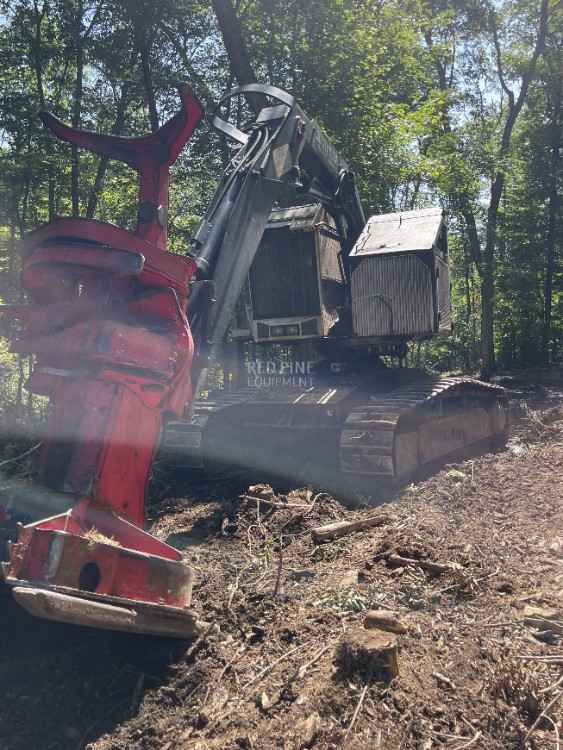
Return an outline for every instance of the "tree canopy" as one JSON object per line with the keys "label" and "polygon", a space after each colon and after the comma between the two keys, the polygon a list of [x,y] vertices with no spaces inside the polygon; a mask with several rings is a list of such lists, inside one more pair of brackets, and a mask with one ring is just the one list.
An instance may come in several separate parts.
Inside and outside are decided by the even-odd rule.
{"label": "tree canopy", "polygon": [[[0,22],[0,162],[0,295],[6,300],[19,300],[20,238],[29,230],[59,214],[95,217],[130,228],[135,216],[136,182],[128,168],[59,143],[43,129],[37,113],[45,108],[76,127],[128,135],[152,131],[176,108],[174,85],[187,80],[204,103],[210,107],[227,87],[253,78],[288,89],[323,126],[356,171],[367,214],[441,204],[450,214],[455,332],[449,341],[428,348],[429,363],[444,368],[484,369],[560,362],[563,325],[561,186],[561,121],[563,50],[563,8],[557,0],[297,0],[212,0],[161,0],[2,0]],[[227,145],[202,126],[173,170],[170,207],[171,248],[184,253],[228,156]]]}

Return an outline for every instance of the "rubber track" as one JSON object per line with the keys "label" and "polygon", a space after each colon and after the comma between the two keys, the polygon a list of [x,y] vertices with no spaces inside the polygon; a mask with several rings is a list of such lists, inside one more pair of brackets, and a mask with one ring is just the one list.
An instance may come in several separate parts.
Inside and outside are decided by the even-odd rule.
{"label": "rubber track", "polygon": [[[423,383],[412,383],[376,397],[354,408],[347,417],[341,436],[340,449],[341,471],[346,474],[372,475],[396,479],[403,478],[397,470],[396,449],[396,435],[401,421],[413,417],[428,423],[440,417],[440,403],[449,398],[461,395],[468,399],[475,398],[476,405],[483,402],[483,397],[493,397],[502,410],[507,410],[507,399],[503,388],[466,377],[437,378]],[[493,438],[502,436],[503,429],[498,434],[489,436]]]}
{"label": "rubber track", "polygon": [[167,423],[160,448],[161,452],[174,461],[175,455],[183,467],[201,469],[205,468],[205,460],[203,454],[204,441],[203,436],[209,419],[219,413],[224,409],[242,404],[250,400],[255,393],[251,388],[234,391],[220,391],[212,393],[208,399],[199,399],[193,404],[190,421],[175,421]]}

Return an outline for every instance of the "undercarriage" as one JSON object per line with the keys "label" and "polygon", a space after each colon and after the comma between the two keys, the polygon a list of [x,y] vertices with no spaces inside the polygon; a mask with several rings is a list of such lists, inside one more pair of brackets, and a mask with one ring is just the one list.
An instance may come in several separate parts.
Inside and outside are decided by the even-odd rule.
{"label": "undercarriage", "polygon": [[476,446],[501,444],[506,438],[508,427],[508,404],[502,388],[469,378],[455,377],[441,378],[407,368],[394,370],[376,369],[373,374],[315,377],[314,384],[307,387],[247,388],[212,393],[195,403],[190,421],[171,421],[166,426],[161,447],[161,459],[178,470],[212,472],[240,470],[257,476],[274,475],[286,481],[309,484],[349,495],[359,488],[375,496],[384,488],[409,481],[425,468]]}

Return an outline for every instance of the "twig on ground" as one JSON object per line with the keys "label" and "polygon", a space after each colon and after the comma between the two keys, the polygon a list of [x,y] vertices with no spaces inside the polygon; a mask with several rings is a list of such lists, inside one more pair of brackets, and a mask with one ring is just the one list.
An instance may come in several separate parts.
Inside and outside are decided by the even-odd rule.
{"label": "twig on ground", "polygon": [[186,652],[184,656],[184,661],[188,662],[197,652],[204,642],[209,634],[215,626],[215,622],[211,622],[208,626],[204,632],[198,637]]}
{"label": "twig on ground", "polygon": [[315,495],[310,504],[309,508],[304,515],[305,516],[310,514],[314,508],[317,501],[323,496],[330,497],[327,492],[320,492]]}
{"label": "twig on ground", "polygon": [[134,689],[131,700],[130,709],[130,713],[133,717],[137,711],[139,707],[142,692],[144,684],[145,676],[143,672],[139,676]]}
{"label": "twig on ground", "polygon": [[262,679],[262,677],[272,670],[278,664],[293,654],[301,650],[312,643],[312,641],[305,642],[306,643],[296,647],[285,653],[273,662],[263,669],[254,677],[245,683],[242,687],[243,690],[247,688],[251,685]]}
{"label": "twig on ground", "polygon": [[436,671],[432,672],[432,676],[436,679],[438,683],[446,686],[455,691],[456,687],[455,683],[449,678],[441,673]]}
{"label": "twig on ground", "polygon": [[522,742],[522,748],[526,748],[525,747],[527,741],[540,723],[543,718],[548,718],[547,713],[558,701],[563,695],[563,690],[557,693],[547,705],[540,714],[535,721],[532,726],[528,731]]}
{"label": "twig on ground", "polygon": [[211,691],[211,687],[209,685],[206,690],[206,691],[205,695],[201,704],[201,708],[205,707]]}
{"label": "twig on ground", "polygon": [[350,723],[345,735],[344,739],[343,744],[345,744],[352,730],[357,718],[359,714],[367,692],[369,685],[365,684],[363,689],[358,702]]}
{"label": "twig on ground", "polygon": [[453,748],[453,750],[464,750],[468,748],[474,744],[482,735],[482,731],[477,731],[473,738],[466,742],[457,746],[457,747]]}
{"label": "twig on ground", "polygon": [[277,575],[273,595],[274,599],[279,596],[281,588],[281,583],[283,567],[283,553],[282,538],[280,537],[278,549],[279,556],[278,563]]}
{"label": "twig on ground", "polygon": [[420,560],[412,558],[408,558],[392,553],[390,553],[386,558],[389,564],[395,567],[407,567],[409,566],[418,567],[425,571],[438,575],[451,572],[458,572],[462,570],[462,566],[454,562],[438,563],[427,560]]}
{"label": "twig on ground", "polygon": [[243,648],[243,649],[235,654],[232,659],[229,660],[224,666],[217,678],[215,685],[217,686],[220,682],[226,673],[233,665],[233,664],[247,652],[247,648]]}
{"label": "twig on ground", "polygon": [[540,695],[550,692],[558,687],[563,683],[563,676],[556,681],[556,682],[541,690],[537,693]]}
{"label": "twig on ground", "polygon": [[246,530],[248,542],[249,555],[252,559],[253,556],[252,549],[252,542],[251,533],[250,533],[253,528],[258,528],[264,535],[261,524],[257,523],[258,524],[251,524]]}
{"label": "twig on ground", "polygon": [[[556,628],[556,632],[563,632],[563,622],[559,620],[553,619],[548,618],[536,615],[531,615],[524,618],[523,622],[531,625],[538,628],[546,626],[551,626]],[[547,627],[544,629],[548,629]]]}
{"label": "twig on ground", "polygon": [[545,716],[546,720],[552,725],[556,736],[555,742],[556,748],[556,750],[561,750],[560,743],[560,739],[559,730],[557,724],[557,722],[552,720],[550,716]]}
{"label": "twig on ground", "polygon": [[312,659],[300,667],[295,676],[299,679],[303,679],[308,669],[316,663],[324,653],[328,650],[334,645],[334,641],[322,647],[315,655]]}
{"label": "twig on ground", "polygon": [[253,561],[240,569],[236,574],[235,579],[233,583],[230,587],[230,592],[229,597],[227,603],[226,609],[230,611],[234,596],[238,589],[241,575],[253,567]]}
{"label": "twig on ground", "polygon": [[517,655],[516,658],[522,660],[537,661],[552,664],[563,664],[563,654],[561,655]]}
{"label": "twig on ground", "polygon": [[232,583],[231,589],[227,603],[227,610],[231,609],[232,602],[235,594],[238,589],[240,577],[241,573],[238,573],[233,584]]}

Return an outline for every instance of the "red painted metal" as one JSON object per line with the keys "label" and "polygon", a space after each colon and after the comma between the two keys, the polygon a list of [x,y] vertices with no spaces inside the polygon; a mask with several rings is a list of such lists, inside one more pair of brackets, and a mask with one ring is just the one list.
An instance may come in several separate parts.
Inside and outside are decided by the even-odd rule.
{"label": "red painted metal", "polygon": [[8,584],[48,587],[68,593],[114,597],[174,607],[189,606],[192,576],[177,551],[144,532],[146,487],[165,412],[180,417],[191,396],[190,373],[194,347],[186,316],[188,284],[196,269],[192,259],[166,252],[169,169],[202,116],[202,107],[187,88],[181,92],[182,110],[154,134],[141,138],[127,138],[76,131],[46,113],[42,121],[60,138],[97,153],[124,161],[139,172],[139,220],[133,233],[99,221],[63,217],[28,234],[25,242],[23,284],[32,303],[29,307],[9,306],[3,311],[22,320],[24,331],[14,343],[14,350],[37,356],[37,365],[27,387],[34,392],[48,395],[51,401],[46,440],[39,455],[39,482],[70,496],[68,513],[24,526],[3,571]]}

